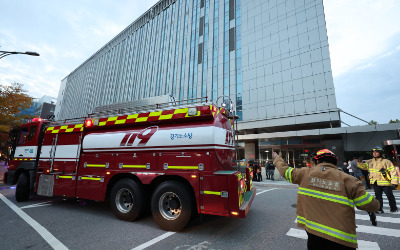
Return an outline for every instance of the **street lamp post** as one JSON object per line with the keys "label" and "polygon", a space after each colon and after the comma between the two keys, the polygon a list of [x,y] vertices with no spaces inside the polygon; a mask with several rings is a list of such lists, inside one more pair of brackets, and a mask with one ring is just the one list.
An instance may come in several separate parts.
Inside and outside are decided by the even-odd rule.
{"label": "street lamp post", "polygon": [[13,51],[15,52],[5,51],[0,51],[0,59],[5,57],[6,56],[14,54],[23,54],[33,56],[41,56],[36,52],[29,51],[23,52],[17,52]]}

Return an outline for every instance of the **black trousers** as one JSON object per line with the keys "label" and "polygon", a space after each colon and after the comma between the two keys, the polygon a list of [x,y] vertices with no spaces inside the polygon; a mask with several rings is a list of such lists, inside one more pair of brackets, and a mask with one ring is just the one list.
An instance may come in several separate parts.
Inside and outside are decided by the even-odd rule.
{"label": "black trousers", "polygon": [[373,187],[375,194],[376,199],[380,202],[380,211],[383,211],[383,202],[382,193],[383,191],[386,195],[389,201],[390,210],[392,211],[396,211],[397,209],[396,201],[392,191],[392,186],[378,186],[375,181],[375,184],[374,182]]}
{"label": "black trousers", "polygon": [[307,246],[308,250],[355,250],[355,248],[353,248],[346,246],[340,244],[326,239],[307,232],[308,236]]}
{"label": "black trousers", "polygon": [[367,170],[362,170],[362,174],[364,175],[367,187],[370,188],[371,188],[369,177],[369,171]]}

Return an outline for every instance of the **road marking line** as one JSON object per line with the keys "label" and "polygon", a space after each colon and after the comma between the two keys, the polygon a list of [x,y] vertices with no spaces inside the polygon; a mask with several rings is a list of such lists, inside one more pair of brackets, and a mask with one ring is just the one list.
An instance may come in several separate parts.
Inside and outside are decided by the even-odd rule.
{"label": "road marking line", "polygon": [[148,242],[134,248],[131,250],[141,250],[146,248],[157,243],[158,242],[176,233],[177,232],[168,232],[164,234],[157,237],[152,240],[151,240]]}
{"label": "road marking line", "polygon": [[46,202],[45,202],[34,204],[21,207],[20,208],[20,209],[31,208],[45,206],[52,205],[47,203],[51,203],[53,201],[48,201]]}
{"label": "road marking line", "polygon": [[[358,234],[360,232],[364,233],[373,234],[379,235],[396,237],[400,237],[400,230],[396,229],[392,229],[380,227],[373,226],[357,225],[357,226],[356,230]],[[378,222],[379,224],[379,221]]]}
{"label": "road marking line", "polygon": [[[400,224],[400,218],[385,217],[381,216],[376,216],[376,219],[379,225],[379,222],[383,222],[390,223]],[[356,219],[369,221],[370,219],[369,215],[364,215],[356,214]]]}
{"label": "road marking line", "polygon": [[279,188],[273,188],[271,189],[262,191],[258,193],[255,194],[257,195],[270,191],[278,189]]}
{"label": "road marking line", "polygon": [[[146,248],[157,243],[158,242],[176,233],[177,232],[168,232],[148,242],[134,248],[131,250],[141,250]],[[279,188],[273,188],[271,189],[265,190],[258,193],[255,194],[257,195],[270,191],[278,189]]]}
{"label": "road marking line", "polygon": [[[377,242],[373,242],[369,241],[358,240],[358,249],[361,250],[380,250],[380,248]],[[308,236],[305,230],[301,230],[292,228],[285,234],[288,236],[294,237],[302,239],[308,239]]]}
{"label": "road marking line", "polygon": [[13,203],[0,193],[0,199],[6,204],[17,214],[36,231],[37,231],[44,240],[54,249],[69,249],[50,233],[47,229],[42,226],[23,211]]}

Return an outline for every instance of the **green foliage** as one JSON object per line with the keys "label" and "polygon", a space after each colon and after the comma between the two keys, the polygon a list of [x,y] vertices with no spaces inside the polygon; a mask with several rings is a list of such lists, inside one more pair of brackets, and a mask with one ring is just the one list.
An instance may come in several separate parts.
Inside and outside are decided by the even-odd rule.
{"label": "green foliage", "polygon": [[400,123],[400,120],[398,119],[394,120],[390,120],[389,123]]}
{"label": "green foliage", "polygon": [[369,123],[372,125],[377,125],[379,123],[377,121],[371,120]]}
{"label": "green foliage", "polygon": [[33,98],[26,94],[27,91],[23,89],[23,85],[18,83],[13,83],[10,85],[4,85],[0,84],[0,148],[5,146],[7,141],[9,140],[9,133],[12,128],[21,124],[25,118],[29,118],[29,116],[23,115],[20,114],[21,110],[27,109],[31,106]]}

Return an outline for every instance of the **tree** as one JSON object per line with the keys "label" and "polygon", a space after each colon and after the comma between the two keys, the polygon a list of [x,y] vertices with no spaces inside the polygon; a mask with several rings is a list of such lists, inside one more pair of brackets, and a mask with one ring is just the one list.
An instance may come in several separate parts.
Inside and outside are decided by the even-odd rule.
{"label": "tree", "polygon": [[372,120],[368,123],[372,125],[376,125],[379,123],[376,121]]}
{"label": "tree", "polygon": [[393,120],[392,119],[388,122],[391,123],[400,123],[400,120],[399,119]]}
{"label": "tree", "polygon": [[27,91],[23,89],[23,85],[19,83],[13,83],[10,85],[4,85],[0,84],[0,147],[3,148],[5,144],[9,139],[9,133],[12,128],[21,124],[23,120],[29,117],[20,113],[21,111],[30,107],[32,103],[33,98],[26,94]]}

